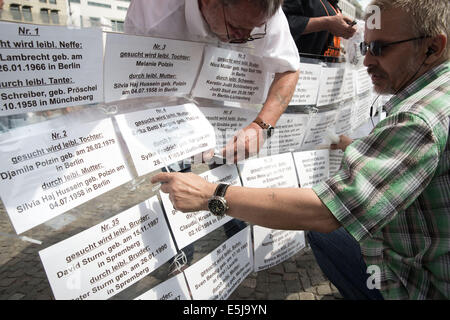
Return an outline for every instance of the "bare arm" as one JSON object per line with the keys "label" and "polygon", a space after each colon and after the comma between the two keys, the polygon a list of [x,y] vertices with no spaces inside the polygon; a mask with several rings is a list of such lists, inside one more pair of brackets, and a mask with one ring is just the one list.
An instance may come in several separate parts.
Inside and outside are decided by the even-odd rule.
{"label": "bare arm", "polygon": [[[328,209],[311,189],[303,188],[253,188],[230,186],[225,197],[229,205],[228,215],[255,224],[275,229],[298,230],[312,230],[322,232],[330,232],[340,227],[339,223]],[[209,182],[192,173],[159,173],[152,178],[152,183],[162,182],[161,191],[169,194],[170,199],[176,210],[187,212],[203,210],[208,210],[207,202],[214,192],[217,185]]]}
{"label": "bare arm", "polygon": [[328,31],[334,35],[340,37],[347,39],[351,37],[356,32],[356,28],[348,24],[353,21],[340,13],[334,16],[330,16],[314,17],[310,18],[306,27],[302,34],[306,34],[316,32],[324,31]]}

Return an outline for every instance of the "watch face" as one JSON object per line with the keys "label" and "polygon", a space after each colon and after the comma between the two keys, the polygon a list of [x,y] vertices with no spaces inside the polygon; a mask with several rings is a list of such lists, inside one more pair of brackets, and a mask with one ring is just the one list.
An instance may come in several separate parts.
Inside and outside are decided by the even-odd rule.
{"label": "watch face", "polygon": [[213,198],[209,200],[208,205],[208,207],[211,213],[212,213],[215,215],[220,215],[218,216],[224,215],[227,209],[227,207],[225,201],[224,201],[218,197],[217,198]]}

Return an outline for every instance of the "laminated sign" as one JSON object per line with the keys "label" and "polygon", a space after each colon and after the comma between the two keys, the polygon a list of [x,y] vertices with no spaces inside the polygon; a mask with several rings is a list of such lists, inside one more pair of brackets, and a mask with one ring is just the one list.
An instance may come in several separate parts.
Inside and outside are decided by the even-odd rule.
{"label": "laminated sign", "polygon": [[120,147],[111,119],[106,119],[99,121],[66,125],[58,123],[56,119],[12,130],[0,136],[0,150],[3,155],[0,159],[0,195],[16,232],[21,233],[30,229],[112,189],[129,181],[131,177]]}
{"label": "laminated sign", "polygon": [[96,103],[103,100],[102,37],[101,30],[91,29],[70,29],[58,26],[49,26],[22,24],[0,22],[0,116],[53,109],[72,106]]}
{"label": "laminated sign", "polygon": [[106,299],[120,292],[135,283],[141,280],[175,255],[176,250],[162,212],[158,199],[155,196],[119,214],[76,235],[40,251],[39,253],[52,289],[56,299],[75,299],[79,300],[100,299]]}

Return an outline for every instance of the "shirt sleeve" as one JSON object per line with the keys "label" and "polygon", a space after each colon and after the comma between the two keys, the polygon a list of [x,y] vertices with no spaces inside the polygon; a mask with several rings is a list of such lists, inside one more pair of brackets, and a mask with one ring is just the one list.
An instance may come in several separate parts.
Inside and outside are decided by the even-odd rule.
{"label": "shirt sleeve", "polygon": [[295,41],[299,40],[305,30],[310,18],[306,15],[303,8],[304,4],[302,4],[300,0],[287,0],[283,2],[283,10],[286,16],[290,29],[290,31]]}
{"label": "shirt sleeve", "polygon": [[432,179],[439,162],[439,147],[432,130],[428,124],[418,116],[411,113],[400,113],[384,119],[370,135],[351,144],[345,151],[341,167],[337,174],[325,181],[313,187],[314,191],[337,219],[357,241],[361,241],[373,235],[389,222],[396,217],[397,213],[406,209],[417,199]]}

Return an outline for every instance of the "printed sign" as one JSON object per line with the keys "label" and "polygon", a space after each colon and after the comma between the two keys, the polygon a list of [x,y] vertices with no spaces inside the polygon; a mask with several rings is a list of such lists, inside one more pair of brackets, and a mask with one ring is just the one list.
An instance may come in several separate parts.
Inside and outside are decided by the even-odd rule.
{"label": "printed sign", "polygon": [[329,150],[329,177],[333,176],[336,172],[340,169],[342,160],[344,153],[342,150]]}
{"label": "printed sign", "polygon": [[298,182],[295,170],[295,168],[291,153],[286,153],[282,154],[259,158],[249,159],[242,163],[238,164],[238,166],[244,186],[249,187],[264,188],[293,187],[298,187]]}
{"label": "printed sign", "polygon": [[330,104],[338,102],[342,100],[342,94],[343,80],[345,69],[343,68],[322,68],[317,105],[317,106],[321,106]]}
{"label": "printed sign", "polygon": [[253,270],[253,259],[251,247],[251,242],[250,227],[247,227],[234,235],[209,254],[184,271],[194,300],[226,300],[237,287]]}
{"label": "printed sign", "polygon": [[0,194],[13,225],[17,233],[21,233],[30,229],[130,180],[131,176],[121,151],[111,119],[105,119],[100,121],[63,125],[55,120],[48,121],[12,130],[0,136],[0,149],[3,155],[0,159],[1,168],[0,177]]}
{"label": "printed sign", "polygon": [[328,148],[323,150],[306,151],[293,153],[295,163],[299,177],[300,184],[301,188],[309,188],[318,183],[328,178],[329,172],[329,152]]}
{"label": "printed sign", "polygon": [[265,142],[264,147],[260,152],[260,154],[264,154],[264,148],[270,148],[270,152],[266,154],[276,154],[299,150],[301,149],[302,142],[305,135],[309,116],[306,114],[282,114],[276,125],[276,128],[271,138]]}
{"label": "printed sign", "polygon": [[[258,188],[298,188],[298,182],[293,159],[291,153],[286,153],[279,155],[263,158],[247,160],[245,163],[239,166],[244,186]],[[254,271],[258,271],[266,269],[287,259],[304,247],[304,238],[303,231],[298,231],[278,230],[267,228],[254,226],[254,252],[255,256],[254,267]]]}
{"label": "printed sign", "polygon": [[317,101],[319,84],[322,68],[323,67],[319,65],[302,63],[300,65],[300,73],[298,82],[296,86],[294,94],[289,104],[290,105],[315,105]]}
{"label": "printed sign", "polygon": [[208,46],[205,49],[205,55],[204,62],[197,81],[193,91],[193,96],[217,100],[242,102],[249,103],[261,103],[265,101],[265,88],[267,73],[263,68],[262,58],[245,53]]}
{"label": "printed sign", "polygon": [[106,38],[105,61],[105,102],[141,97],[156,96],[170,96],[188,94],[191,90],[200,65],[203,49],[203,45],[199,43],[119,34],[108,33]]}
{"label": "printed sign", "polygon": [[225,146],[228,141],[230,141],[237,132],[251,123],[256,117],[258,113],[257,111],[242,108],[230,107],[201,107],[199,108],[214,128],[216,136],[216,150],[219,151]]}
{"label": "printed sign", "polygon": [[356,85],[356,95],[359,95],[372,89],[373,85],[372,84],[371,79],[367,72],[367,67],[362,67],[364,68],[359,68],[356,72],[356,76],[357,80]]}
{"label": "printed sign", "polygon": [[[227,216],[220,217],[212,215],[210,211],[202,211],[185,213],[175,210],[169,198],[168,194],[160,192],[160,194],[171,228],[172,228],[177,245],[181,249],[197,240],[221,226],[232,219],[231,217]],[[232,185],[241,185],[238,173],[235,165],[223,165],[207,172],[199,174],[208,181],[215,183],[219,183],[220,182]]]}
{"label": "printed sign", "polygon": [[141,175],[151,172],[175,162],[179,161],[215,147],[215,136],[214,129],[201,112],[194,104],[186,104],[176,106],[156,108],[119,115],[115,117],[124,138],[129,149],[138,174]]}
{"label": "printed sign", "polygon": [[56,299],[75,299],[79,300],[100,299],[107,299],[118,293],[140,280],[166,262],[176,254],[176,250],[162,212],[158,199],[155,196],[119,214],[76,235],[40,251],[39,254],[52,289]]}
{"label": "printed sign", "polygon": [[85,105],[99,102],[103,100],[102,55],[102,35],[101,30],[91,29],[69,29],[65,27],[10,23],[0,22],[0,116],[53,109],[78,105]]}
{"label": "printed sign", "polygon": [[274,266],[290,258],[300,250],[305,247],[305,239],[303,231],[296,231],[276,230],[258,226],[253,226],[254,244],[255,251],[254,256],[254,271],[257,272]]}
{"label": "printed sign", "polygon": [[181,273],[165,281],[153,288],[144,293],[136,298],[134,300],[191,300],[185,279],[184,280],[184,275],[185,274]]}
{"label": "printed sign", "polygon": [[308,125],[308,129],[302,146],[302,150],[310,150],[319,145],[324,144],[330,143],[326,138],[326,130],[334,126],[335,124],[337,110],[332,110],[330,111],[317,113],[312,115],[310,122]]}

